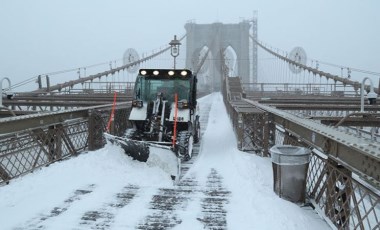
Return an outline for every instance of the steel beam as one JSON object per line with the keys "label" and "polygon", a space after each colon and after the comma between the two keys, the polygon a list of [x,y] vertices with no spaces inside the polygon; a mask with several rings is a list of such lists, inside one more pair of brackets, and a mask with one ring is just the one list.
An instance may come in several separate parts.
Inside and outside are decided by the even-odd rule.
{"label": "steel beam", "polygon": [[[339,126],[354,126],[373,127],[380,127],[380,119],[377,117],[349,117],[344,120]],[[308,119],[314,120],[318,120],[323,124],[328,125],[332,125],[334,126],[340,122],[345,118],[343,117],[308,117]]]}
{"label": "steel beam", "polygon": [[[328,105],[324,104],[309,104],[313,102],[311,102],[308,104],[269,104],[273,107],[276,107],[277,109],[286,110],[310,110],[329,111],[360,111],[360,105],[344,105],[332,104]],[[364,110],[367,111],[380,111],[380,105],[366,105]]]}
{"label": "steel beam", "polygon": [[[16,95],[12,100],[4,98],[4,101],[12,102],[13,101],[31,101],[29,100],[36,101],[83,101],[87,100],[96,101],[108,101],[112,103],[114,99],[114,94],[112,93],[108,94],[104,93],[105,94],[57,94],[47,95],[43,94],[27,95]],[[132,100],[132,95],[127,95],[124,93],[118,93],[117,98],[118,101],[127,101]]]}
{"label": "steel beam", "polygon": [[20,100],[18,101],[14,100],[12,102],[11,100],[4,102],[5,107],[6,106],[42,106],[63,107],[82,107],[98,105],[102,105],[111,103],[113,102],[107,101],[97,101],[95,100],[91,101],[90,99],[79,101],[62,100],[60,101],[49,101],[38,99],[37,98],[32,101],[24,101]]}
{"label": "steel beam", "polygon": [[[262,104],[311,104],[309,103],[318,104],[323,104],[344,105],[360,105],[360,98],[336,98],[330,97],[332,98],[322,97],[305,97],[299,96],[296,98],[292,97],[292,98],[284,96],[280,98],[257,99],[258,102]],[[251,98],[247,96],[247,99],[251,99],[255,101],[257,101],[253,98]]]}
{"label": "steel beam", "polygon": [[[26,115],[22,116],[11,117],[0,119],[0,135],[16,132],[29,129],[34,129],[40,127],[52,125],[61,123],[68,120],[77,119],[84,118],[82,119],[87,119],[89,115],[88,112],[90,110],[112,108],[112,104],[107,105],[87,107],[78,109],[72,109],[63,111],[55,112],[51,112],[39,114]],[[129,102],[125,102],[119,103],[117,105],[118,108],[126,107],[130,107],[131,103]]]}

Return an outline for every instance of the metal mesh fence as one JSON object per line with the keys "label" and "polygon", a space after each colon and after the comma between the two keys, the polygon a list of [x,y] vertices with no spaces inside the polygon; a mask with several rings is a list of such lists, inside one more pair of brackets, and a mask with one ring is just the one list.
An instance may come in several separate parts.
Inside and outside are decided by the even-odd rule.
{"label": "metal mesh fence", "polygon": [[[380,193],[378,189],[373,187],[355,174],[327,157],[327,155],[317,150],[313,149],[309,166],[307,177],[306,193],[309,199],[321,214],[333,225],[339,229],[380,229]],[[300,146],[309,147],[299,139],[285,132],[281,127],[277,127],[276,132],[276,144],[280,145],[284,144],[288,144],[296,146]]]}
{"label": "metal mesh fence", "polygon": [[[380,229],[380,195],[379,188],[375,188],[357,175],[328,157],[328,155],[313,148],[302,141],[302,137],[297,137],[286,131],[281,124],[275,124],[270,115],[265,119],[251,115],[245,115],[246,121],[243,115],[238,113],[234,108],[233,103],[228,96],[228,78],[223,83],[223,96],[225,105],[235,131],[238,143],[247,143],[246,137],[260,137],[267,126],[275,125],[275,129],[268,129],[269,134],[265,135],[268,139],[266,145],[261,142],[260,138],[250,138],[254,145],[260,145],[263,152],[274,145],[287,145],[302,146],[313,150],[307,173],[306,190],[306,194],[308,199],[316,209],[330,224],[338,229]],[[241,135],[243,123],[250,128],[243,128],[248,131],[249,135]]]}
{"label": "metal mesh fence", "polygon": [[[48,165],[52,163],[80,153],[88,149],[93,150],[98,149],[104,146],[105,142],[103,134],[110,116],[110,108],[104,109],[93,109],[88,112],[88,116],[77,119],[65,121],[52,125],[29,129],[18,132],[0,136],[0,184],[5,183],[14,178],[27,173],[31,172],[37,168]],[[111,133],[120,136],[124,133],[128,125],[127,118],[130,112],[130,108],[116,108],[115,112],[114,121],[112,125]]]}

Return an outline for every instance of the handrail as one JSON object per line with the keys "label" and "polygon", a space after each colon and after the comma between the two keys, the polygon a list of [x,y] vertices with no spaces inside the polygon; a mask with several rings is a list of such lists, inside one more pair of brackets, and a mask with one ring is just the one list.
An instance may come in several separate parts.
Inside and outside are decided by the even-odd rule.
{"label": "handrail", "polygon": [[[19,116],[13,117],[9,117],[0,119],[0,124],[1,128],[0,131],[0,135],[17,132],[24,130],[36,128],[43,126],[46,126],[63,122],[63,121],[75,119],[80,118],[85,118],[89,116],[88,112],[92,110],[97,110],[106,109],[111,110],[113,104],[109,104],[105,105],[95,106],[81,108],[71,109],[62,111],[48,112],[33,114]],[[117,104],[118,108],[129,107],[131,104],[131,102],[121,102]]]}

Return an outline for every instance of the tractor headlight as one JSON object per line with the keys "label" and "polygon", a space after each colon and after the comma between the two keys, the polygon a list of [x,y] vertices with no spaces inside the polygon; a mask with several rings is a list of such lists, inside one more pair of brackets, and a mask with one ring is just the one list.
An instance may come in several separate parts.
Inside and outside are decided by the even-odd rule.
{"label": "tractor headlight", "polygon": [[184,99],[185,100],[181,100],[177,102],[179,103],[177,104],[179,109],[185,109],[189,107],[188,102],[188,101]]}
{"label": "tractor headlight", "polygon": [[139,108],[143,107],[143,101],[141,100],[133,100],[132,103],[132,107],[136,107]]}
{"label": "tractor headlight", "polygon": [[182,71],[181,72],[182,77],[183,76],[187,76],[188,72],[184,70]]}

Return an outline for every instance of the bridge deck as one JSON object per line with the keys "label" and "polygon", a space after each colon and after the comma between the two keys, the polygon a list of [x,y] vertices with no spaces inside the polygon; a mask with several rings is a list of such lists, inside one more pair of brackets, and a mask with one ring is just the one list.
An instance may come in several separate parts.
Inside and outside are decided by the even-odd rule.
{"label": "bridge deck", "polygon": [[236,141],[220,96],[214,95],[200,101],[201,110],[210,110],[210,117],[202,113],[201,123],[203,136],[199,154],[178,185],[173,186],[168,176],[157,168],[152,168],[142,163],[131,161],[115,146],[108,146],[104,149],[84,154],[72,159],[55,164],[31,175],[19,179],[0,189],[0,210],[8,210],[0,216],[4,228],[45,228],[56,229],[63,226],[72,229],[169,229],[177,227],[183,229],[280,229],[284,226],[302,229],[329,229],[328,225],[309,207],[300,208],[296,205],[278,198],[273,192],[272,183],[272,171],[270,159],[262,158],[236,150]]}

